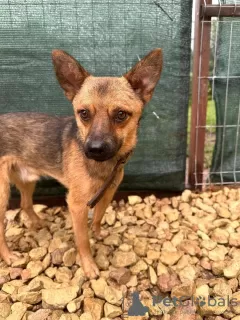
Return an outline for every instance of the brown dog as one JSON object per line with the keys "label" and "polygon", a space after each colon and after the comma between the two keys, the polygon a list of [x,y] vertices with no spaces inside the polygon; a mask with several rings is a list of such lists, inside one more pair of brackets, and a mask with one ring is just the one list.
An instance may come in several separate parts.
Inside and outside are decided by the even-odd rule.
{"label": "brown dog", "polygon": [[[21,206],[35,225],[39,225],[41,222],[33,209],[32,198],[36,182],[41,176],[52,176],[69,189],[67,200],[72,218],[74,231],[83,269],[88,277],[93,278],[97,276],[99,272],[91,254],[88,236],[88,202],[101,187],[110,174],[119,159],[123,159],[132,151],[136,144],[138,124],[142,113],[143,107],[151,98],[155,87],[160,77],[162,66],[162,54],[161,49],[156,49],[151,52],[132,69],[122,77],[93,77],[71,56],[60,50],[53,50],[52,56],[57,78],[67,98],[72,102],[75,117],[59,117],[34,113],[17,113],[0,115],[0,255],[9,265],[16,257],[8,248],[4,234],[4,216],[8,204],[10,183],[14,183],[21,193]],[[109,186],[100,200],[95,207],[92,227],[97,235],[100,231],[100,223],[104,213],[123,177],[123,165],[117,168],[113,183]]]}

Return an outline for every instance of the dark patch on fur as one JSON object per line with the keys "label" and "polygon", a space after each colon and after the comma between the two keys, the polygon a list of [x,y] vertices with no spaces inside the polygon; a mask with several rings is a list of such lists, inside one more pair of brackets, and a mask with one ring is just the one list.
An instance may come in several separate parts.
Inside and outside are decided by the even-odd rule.
{"label": "dark patch on fur", "polygon": [[83,142],[79,133],[79,129],[77,125],[76,119],[73,117],[69,117],[64,119],[66,120],[65,123],[64,134],[63,139],[64,143],[70,142],[73,138],[77,143],[80,151],[83,152]]}
{"label": "dark patch on fur", "polygon": [[96,87],[97,93],[98,91],[99,96],[103,96],[107,95],[107,94],[109,90],[109,80],[105,79],[107,80],[105,80],[98,84],[98,86]]}

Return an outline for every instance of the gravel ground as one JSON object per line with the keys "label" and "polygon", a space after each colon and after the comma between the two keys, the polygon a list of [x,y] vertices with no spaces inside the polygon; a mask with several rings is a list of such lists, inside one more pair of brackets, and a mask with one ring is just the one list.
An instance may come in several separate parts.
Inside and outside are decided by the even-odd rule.
{"label": "gravel ground", "polygon": [[[0,319],[17,320],[44,320],[48,319],[59,320],[100,320],[128,318],[134,320],[140,319],[185,320],[220,320],[229,319],[240,320],[240,190],[225,188],[219,191],[195,194],[186,189],[180,197],[157,199],[153,196],[142,199],[137,196],[130,196],[127,203],[123,201],[113,203],[107,210],[102,222],[102,240],[95,240],[90,231],[92,250],[101,272],[100,278],[96,280],[88,280],[84,277],[75,248],[71,220],[66,208],[50,208],[40,205],[35,205],[35,210],[39,216],[47,221],[47,227],[37,232],[29,230],[25,213],[19,210],[9,210],[6,215],[6,236],[11,249],[23,254],[10,268],[0,261]],[[132,292],[139,292],[142,304],[148,312],[145,316],[126,316],[132,300]]]}

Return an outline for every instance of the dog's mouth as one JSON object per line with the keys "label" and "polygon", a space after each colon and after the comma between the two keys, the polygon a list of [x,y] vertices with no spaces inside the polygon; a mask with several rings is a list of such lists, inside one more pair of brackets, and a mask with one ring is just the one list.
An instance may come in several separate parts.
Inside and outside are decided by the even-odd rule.
{"label": "dog's mouth", "polygon": [[98,162],[102,162],[112,159],[116,154],[115,152],[110,154],[111,153],[104,154],[106,153],[100,154],[96,154],[86,151],[85,150],[85,154],[88,159],[94,160]]}

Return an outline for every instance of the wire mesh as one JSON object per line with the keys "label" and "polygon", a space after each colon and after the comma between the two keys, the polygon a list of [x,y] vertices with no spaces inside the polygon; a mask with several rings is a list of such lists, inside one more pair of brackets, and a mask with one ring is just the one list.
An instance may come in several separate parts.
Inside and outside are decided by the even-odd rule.
{"label": "wire mesh", "polygon": [[[240,3],[240,0],[222,1],[219,0],[212,3],[218,5],[218,16],[210,19],[204,17],[205,8],[209,2],[203,1],[201,26],[199,66],[198,79],[198,98],[197,102],[196,133],[196,151],[194,157],[194,165],[195,187],[206,187],[213,184],[219,185],[232,184],[239,184],[240,180],[240,150],[239,146],[240,106],[240,70],[237,62],[239,59],[240,23],[240,19],[234,16],[234,13]],[[202,66],[205,62],[202,57],[206,48],[204,41],[204,32],[205,26],[211,24],[209,76],[202,76]],[[199,121],[199,116],[202,112],[201,105],[201,95],[206,84],[206,79],[209,80],[209,90],[207,106],[206,124],[202,125]],[[203,129],[205,134],[204,153],[204,164],[202,172],[198,172],[198,152],[200,152],[199,137],[202,133]],[[225,18],[221,17],[221,13],[223,9],[223,5],[233,8],[233,17]],[[199,179],[199,173],[201,178]]]}

